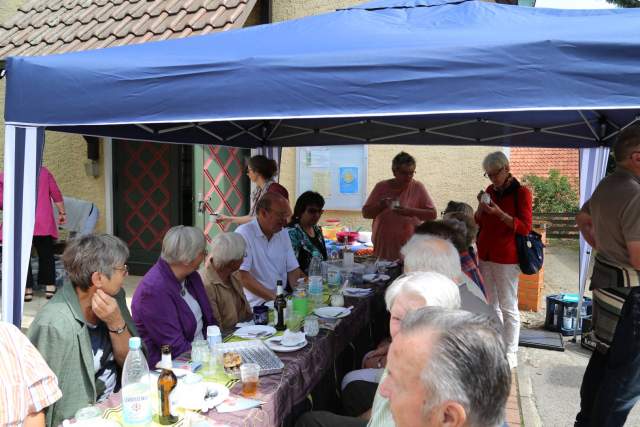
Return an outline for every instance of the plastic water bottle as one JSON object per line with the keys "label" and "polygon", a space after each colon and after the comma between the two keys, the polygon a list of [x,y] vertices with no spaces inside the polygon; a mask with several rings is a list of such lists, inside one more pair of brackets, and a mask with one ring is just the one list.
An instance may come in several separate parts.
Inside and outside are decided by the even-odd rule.
{"label": "plastic water bottle", "polygon": [[139,337],[132,337],[129,341],[129,351],[124,363],[122,377],[122,396],[123,418],[125,426],[147,426],[151,424],[152,416],[150,396],[149,375],[149,370],[147,362],[141,350],[141,341]]}
{"label": "plastic water bottle", "polygon": [[323,291],[322,268],[322,260],[318,255],[314,255],[310,263],[308,272],[309,274],[309,299],[315,309],[316,308],[321,307],[323,302]]}
{"label": "plastic water bottle", "polygon": [[214,324],[207,327],[207,338],[209,349],[209,361],[203,368],[203,375],[207,376],[214,375],[222,366],[222,359],[221,361],[222,354],[219,350],[218,346],[222,343],[222,338],[220,328]]}

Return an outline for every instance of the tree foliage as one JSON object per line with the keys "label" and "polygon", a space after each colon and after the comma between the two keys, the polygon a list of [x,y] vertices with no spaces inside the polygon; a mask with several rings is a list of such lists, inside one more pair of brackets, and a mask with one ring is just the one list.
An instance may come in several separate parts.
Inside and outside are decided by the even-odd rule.
{"label": "tree foliage", "polygon": [[607,0],[608,3],[613,4],[619,7],[624,8],[633,8],[640,7],[640,0]]}
{"label": "tree foliage", "polygon": [[533,213],[558,213],[575,212],[578,208],[578,194],[571,186],[567,177],[560,174],[559,170],[551,169],[548,177],[542,177],[534,175],[528,175],[524,176],[523,181],[533,192]]}

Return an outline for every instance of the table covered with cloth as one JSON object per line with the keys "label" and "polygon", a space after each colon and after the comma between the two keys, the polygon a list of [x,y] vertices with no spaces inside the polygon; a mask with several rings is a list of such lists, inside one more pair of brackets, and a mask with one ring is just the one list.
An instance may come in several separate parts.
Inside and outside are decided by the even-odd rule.
{"label": "table covered with cloth", "polygon": [[[218,413],[214,408],[203,415],[214,425],[276,427],[281,425],[283,421],[291,412],[295,405],[301,403],[327,372],[333,368],[335,358],[366,328],[372,328],[372,323],[376,321],[377,314],[384,312],[384,292],[389,282],[369,285],[375,291],[365,298],[345,297],[345,306],[353,306],[351,315],[336,321],[334,330],[321,329],[317,337],[307,337],[308,345],[297,351],[289,353],[276,353],[285,365],[282,373],[260,376],[258,394],[254,398],[265,402],[261,407],[229,413]],[[105,411],[105,417],[116,420],[121,419],[120,410],[120,393],[116,393],[100,405]],[[225,385],[230,388],[232,397],[239,395],[243,385],[237,381],[230,381]],[[176,425],[183,425],[180,420]]]}

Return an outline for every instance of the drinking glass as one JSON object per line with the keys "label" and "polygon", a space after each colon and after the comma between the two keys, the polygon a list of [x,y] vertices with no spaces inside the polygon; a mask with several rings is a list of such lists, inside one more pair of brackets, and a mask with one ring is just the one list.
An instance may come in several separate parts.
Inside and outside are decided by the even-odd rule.
{"label": "drinking glass", "polygon": [[209,371],[209,366],[210,352],[208,342],[205,340],[197,340],[192,343],[191,358],[192,366],[200,365],[203,369],[203,371]]}
{"label": "drinking glass", "polygon": [[74,417],[76,421],[80,421],[94,419],[101,418],[103,411],[99,407],[95,406],[87,406],[80,409],[75,413]]}
{"label": "drinking glass", "polygon": [[319,324],[318,317],[314,315],[310,315],[305,318],[304,323],[304,331],[306,335],[310,337],[314,337],[318,335],[319,331]]}
{"label": "drinking glass", "polygon": [[286,321],[287,330],[288,329],[292,332],[299,332],[301,327],[301,324],[303,320],[303,316],[299,313],[295,311],[291,313]]}
{"label": "drinking glass", "polygon": [[258,364],[250,363],[245,363],[240,366],[240,374],[242,385],[242,392],[241,392],[244,397],[254,397],[257,393],[257,389],[259,378],[260,367]]}

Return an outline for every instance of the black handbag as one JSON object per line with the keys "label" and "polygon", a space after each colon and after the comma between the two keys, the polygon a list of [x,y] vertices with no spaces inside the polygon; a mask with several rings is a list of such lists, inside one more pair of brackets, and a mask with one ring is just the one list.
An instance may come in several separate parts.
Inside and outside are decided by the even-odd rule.
{"label": "black handbag", "polygon": [[[519,264],[522,273],[526,275],[532,275],[537,273],[542,268],[544,260],[544,245],[542,242],[542,236],[538,233],[532,230],[528,235],[521,235],[516,233],[515,238]],[[515,199],[515,210],[517,215],[518,209],[518,195],[519,187],[515,189],[514,201]]]}

